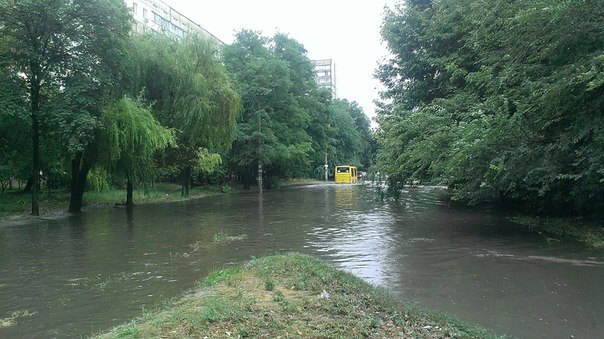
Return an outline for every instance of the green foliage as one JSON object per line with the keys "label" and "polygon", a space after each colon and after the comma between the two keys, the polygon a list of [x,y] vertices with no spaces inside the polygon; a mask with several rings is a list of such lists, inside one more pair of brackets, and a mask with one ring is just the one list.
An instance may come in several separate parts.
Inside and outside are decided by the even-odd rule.
{"label": "green foliage", "polygon": [[0,120],[0,182],[4,183],[10,180],[15,179],[28,180],[31,170],[31,158],[23,156],[31,153],[31,145],[30,120],[26,108],[25,99],[22,95],[22,90],[19,86],[18,82],[8,74],[8,69],[2,69],[0,75]]}
{"label": "green foliage", "polygon": [[146,106],[141,101],[125,97],[109,104],[103,112],[103,131],[99,141],[105,153],[104,164],[113,173],[120,174],[134,181],[144,181],[150,179],[154,165],[154,154],[174,142],[173,132],[160,125]]}
{"label": "green foliage", "polygon": [[[117,0],[0,0],[0,65],[3,83],[9,87],[13,114],[27,109],[29,133],[31,148],[18,145],[15,149],[24,151],[20,157],[30,156],[31,161],[27,161],[32,183],[32,214],[38,215],[38,190],[41,171],[61,173],[63,159],[75,157],[78,164],[84,157],[89,162],[93,161],[89,152],[99,125],[100,110],[115,94],[112,84],[118,83],[122,72],[124,48],[130,32],[130,18],[124,2]],[[19,167],[27,162],[13,159],[13,163]],[[72,188],[82,188],[85,180],[78,185],[72,184]],[[83,167],[86,174],[88,166]]]}
{"label": "green foliage", "polygon": [[604,7],[597,2],[548,0],[503,2],[492,0],[478,2],[444,0],[440,1],[410,1],[399,4],[385,15],[382,33],[393,56],[378,69],[378,76],[386,88],[379,114],[381,151],[378,160],[380,169],[389,175],[391,189],[397,191],[403,184],[418,180],[439,182],[453,188],[453,198],[473,203],[494,197],[521,202],[535,211],[586,213],[601,210],[604,205],[604,68],[604,30],[600,27],[604,17]]}
{"label": "green foliage", "polygon": [[138,93],[142,90],[145,98],[154,103],[153,108],[154,114],[162,124],[176,130],[179,142],[196,149],[200,147],[228,147],[234,134],[236,118],[239,111],[239,97],[233,87],[218,56],[218,47],[210,40],[194,35],[178,42],[166,37],[153,35],[135,37],[134,60],[136,68],[133,92]]}
{"label": "green foliage", "polygon": [[[240,172],[253,172],[257,162],[261,161],[268,171],[278,171],[277,175],[294,175],[297,169],[306,165],[311,152],[310,139],[304,129],[307,124],[307,113],[299,107],[294,91],[294,75],[288,67],[287,61],[278,57],[268,44],[270,40],[249,31],[243,31],[238,34],[234,44],[225,48],[224,55],[227,68],[239,85],[243,103],[243,110],[238,122],[238,133],[233,145],[231,165]],[[305,63],[310,64],[307,58]]]}
{"label": "green foliage", "polygon": [[270,279],[266,279],[264,283],[265,290],[268,291],[273,291],[274,287],[274,282]]}
{"label": "green foliage", "polygon": [[100,167],[94,167],[88,175],[88,186],[89,190],[97,192],[106,191],[110,189],[110,177],[108,172],[104,169]]}
{"label": "green foliage", "polygon": [[154,36],[139,36],[134,39],[133,56],[133,72],[131,90],[133,94],[142,92],[145,99],[152,103],[153,114],[162,125],[175,131],[175,146],[168,148],[164,160],[164,166],[172,166],[178,169],[183,178],[183,194],[187,195],[191,172],[196,168],[209,171],[220,163],[216,156],[210,156],[209,150],[228,148],[235,134],[236,118],[240,109],[240,99],[219,57],[218,48],[213,42],[199,36],[190,36],[183,40],[176,41],[166,37]]}
{"label": "green foliage", "polygon": [[220,187],[220,191],[223,193],[228,193],[232,191],[232,187],[231,186],[227,184],[224,184]]}
{"label": "green foliage", "polygon": [[214,271],[204,278],[200,286],[204,287],[207,286],[213,286],[218,284],[227,282],[232,276],[241,273],[241,267],[234,267],[232,268],[227,268],[219,270]]}
{"label": "green foliage", "polygon": [[[352,165],[362,168],[368,164],[361,164],[367,145],[368,139],[371,138],[368,120],[357,103],[351,103],[346,100],[334,100],[329,108],[329,117],[328,146],[329,154],[328,158],[336,165]],[[361,126],[357,126],[357,121],[354,116],[359,118]]]}
{"label": "green foliage", "polygon": [[222,164],[222,158],[220,154],[216,153],[212,153],[208,151],[208,150],[204,148],[199,148],[197,155],[197,165],[193,168],[203,173],[212,173],[218,166]]}
{"label": "green foliage", "polygon": [[236,41],[223,52],[227,69],[236,81],[242,98],[243,110],[239,118],[237,135],[228,158],[230,167],[248,186],[255,180],[258,162],[262,162],[266,178],[265,183],[270,187],[275,178],[285,178],[322,175],[325,152],[329,153],[330,162],[338,161],[360,163],[366,150],[367,139],[372,138],[368,120],[357,104],[332,100],[327,91],[319,88],[315,81],[313,67],[302,44],[284,34],[277,34],[271,38],[264,37],[256,32],[243,30],[237,34]]}

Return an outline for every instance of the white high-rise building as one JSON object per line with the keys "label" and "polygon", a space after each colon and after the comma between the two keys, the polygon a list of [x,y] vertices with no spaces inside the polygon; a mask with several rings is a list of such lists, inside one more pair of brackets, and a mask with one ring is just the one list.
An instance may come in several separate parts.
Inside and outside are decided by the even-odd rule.
{"label": "white high-rise building", "polygon": [[322,60],[311,60],[315,70],[315,78],[317,82],[320,86],[329,90],[332,94],[333,98],[337,98],[336,75],[336,69],[335,64],[332,59],[326,59]]}
{"label": "white high-rise building", "polygon": [[124,0],[134,19],[134,24],[133,31],[137,33],[147,33],[154,32],[163,34],[177,38],[182,38],[187,34],[194,32],[199,33],[213,40],[220,45],[225,45],[222,41],[199,25],[161,0]]}

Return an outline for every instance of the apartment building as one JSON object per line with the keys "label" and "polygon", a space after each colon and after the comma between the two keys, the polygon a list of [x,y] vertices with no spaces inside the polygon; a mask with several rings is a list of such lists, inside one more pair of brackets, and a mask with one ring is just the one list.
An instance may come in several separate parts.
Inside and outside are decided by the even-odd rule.
{"label": "apartment building", "polygon": [[184,37],[188,34],[195,33],[201,34],[213,40],[220,45],[225,45],[222,41],[199,25],[180,12],[176,10],[161,0],[124,0],[127,6],[132,14],[134,21],[133,31],[140,34],[153,32],[167,35],[179,39]]}
{"label": "apartment building", "polygon": [[332,59],[324,59],[322,60],[311,60],[315,70],[315,78],[317,82],[320,86],[329,90],[334,98],[337,98],[336,75],[336,68],[335,64]]}

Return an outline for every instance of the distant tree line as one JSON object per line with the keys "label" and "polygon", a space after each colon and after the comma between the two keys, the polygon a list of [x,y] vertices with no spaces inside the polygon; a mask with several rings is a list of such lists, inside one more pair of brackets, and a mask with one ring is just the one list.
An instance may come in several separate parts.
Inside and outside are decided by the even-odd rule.
{"label": "distant tree line", "polygon": [[315,81],[314,70],[302,44],[280,32],[271,38],[264,37],[257,32],[243,30],[237,34],[235,42],[223,50],[225,65],[240,93],[242,102],[242,111],[238,118],[238,131],[231,149],[226,155],[228,169],[247,187],[256,183],[258,164],[262,164],[265,177],[264,185],[269,189],[279,178],[312,177],[323,177],[326,153],[333,171],[334,164],[351,164],[367,170],[373,162],[371,149],[373,139],[368,119],[358,104],[344,100],[334,100],[328,90],[320,88]]}
{"label": "distant tree line", "polygon": [[519,0],[515,1],[485,0],[405,0],[386,13],[381,32],[392,54],[379,68],[378,76],[385,86],[379,116],[379,169],[389,175],[390,190],[396,195],[403,185],[419,181],[445,184],[451,188],[454,199],[471,203],[494,198],[520,204],[532,212],[551,213],[588,213],[604,211],[604,6],[602,1]]}
{"label": "distant tree line", "polygon": [[71,196],[69,209],[73,214],[82,211],[84,192],[92,187],[127,187],[125,203],[133,205],[133,190],[157,180],[169,180],[181,183],[183,195],[188,195],[192,184],[240,182],[247,187],[256,184],[255,168],[263,164],[267,188],[277,183],[279,178],[320,177],[326,152],[331,163],[347,163],[366,168],[372,165],[375,145],[368,120],[357,103],[334,99],[314,82],[314,72],[303,45],[280,33],[269,39],[254,32],[242,31],[232,46],[222,47],[200,36],[192,35],[178,41],[159,35],[131,35],[132,20],[122,0],[0,0],[0,180],[3,190],[15,181],[27,183],[24,188],[32,197],[32,214],[39,215],[39,196],[43,188],[69,188]]}

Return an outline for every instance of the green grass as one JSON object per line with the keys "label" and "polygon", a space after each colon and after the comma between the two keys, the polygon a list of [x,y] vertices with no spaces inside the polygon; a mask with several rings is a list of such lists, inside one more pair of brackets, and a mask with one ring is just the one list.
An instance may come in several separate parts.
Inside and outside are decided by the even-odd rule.
{"label": "green grass", "polygon": [[141,317],[102,334],[99,338],[196,337],[316,337],[339,338],[382,337],[445,337],[481,338],[498,336],[485,329],[433,311],[428,311],[400,302],[385,290],[373,286],[354,276],[315,258],[299,254],[286,254],[255,259],[239,267],[220,270],[212,273],[201,282],[195,290],[161,309],[145,313]]}
{"label": "green grass", "polygon": [[[20,191],[11,191],[0,194],[0,215],[8,213],[27,213],[31,207],[31,195],[28,193],[23,193]],[[39,196],[40,206],[43,209],[55,209],[65,205],[64,203],[69,201],[69,192],[61,190],[60,191],[54,190],[49,193],[49,192],[45,190],[40,192]]]}
{"label": "green grass", "polygon": [[568,239],[580,242],[591,247],[604,247],[604,226],[593,223],[584,222],[576,219],[564,218],[546,218],[530,216],[520,216],[509,219],[514,223],[525,226],[531,231],[542,235],[546,237],[550,240],[559,240]]}
{"label": "green grass", "polygon": [[[183,198],[181,195],[180,186],[176,184],[157,184],[145,191],[141,188],[134,191],[134,204],[142,204],[156,202],[178,201],[197,198],[222,193],[225,189],[220,186],[213,186],[195,187],[190,190],[190,194],[188,198]],[[19,191],[12,191],[0,195],[0,221],[5,220],[14,220],[32,217],[28,215],[31,207],[31,195],[27,193],[23,193]],[[69,191],[63,190],[54,190],[49,192],[45,190],[40,192],[40,208],[42,216],[46,216],[65,213],[68,208],[70,195]],[[113,205],[117,203],[123,203],[126,198],[126,193],[125,189],[111,189],[103,191],[94,191],[86,192],[83,199],[86,206]]]}

